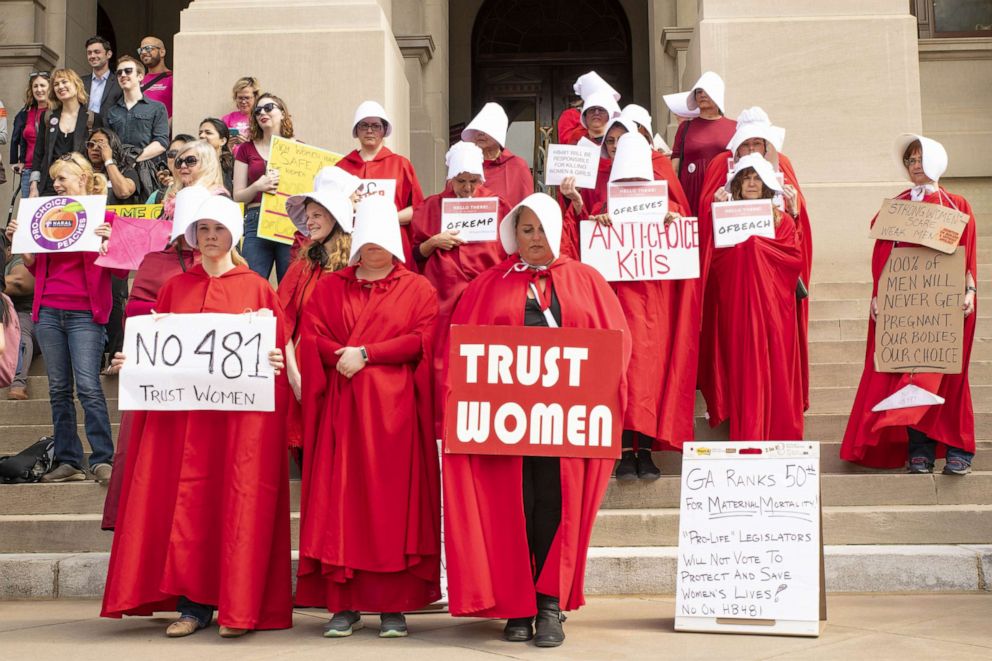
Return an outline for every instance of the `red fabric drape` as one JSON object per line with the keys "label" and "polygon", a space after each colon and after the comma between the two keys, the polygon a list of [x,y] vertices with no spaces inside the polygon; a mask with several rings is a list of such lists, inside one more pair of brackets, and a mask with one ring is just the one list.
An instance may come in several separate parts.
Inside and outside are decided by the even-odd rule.
{"label": "red fabric drape", "polygon": [[512,208],[526,197],[534,192],[534,185],[533,176],[525,160],[514,154],[508,149],[504,148],[496,159],[484,161],[483,166],[485,178],[485,187],[503,199]]}

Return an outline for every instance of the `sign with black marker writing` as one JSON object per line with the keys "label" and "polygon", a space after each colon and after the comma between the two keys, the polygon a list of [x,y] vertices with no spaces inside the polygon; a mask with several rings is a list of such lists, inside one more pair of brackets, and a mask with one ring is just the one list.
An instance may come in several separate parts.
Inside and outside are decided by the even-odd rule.
{"label": "sign with black marker writing", "polygon": [[448,198],[442,199],[442,208],[441,231],[458,231],[458,236],[467,242],[484,242],[495,241],[498,237],[498,223],[499,199],[495,197],[486,197],[482,198]]}

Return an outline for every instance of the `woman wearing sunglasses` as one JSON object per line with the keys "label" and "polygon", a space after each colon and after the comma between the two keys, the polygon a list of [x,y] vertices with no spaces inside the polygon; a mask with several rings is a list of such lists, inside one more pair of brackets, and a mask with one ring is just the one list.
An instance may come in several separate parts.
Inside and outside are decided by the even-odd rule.
{"label": "woman wearing sunglasses", "polygon": [[98,128],[90,132],[89,139],[86,143],[86,154],[95,172],[102,174],[108,179],[107,194],[107,205],[126,205],[139,203],[135,196],[140,185],[137,173],[132,162],[125,153],[122,143],[115,132],[107,128]]}
{"label": "woman wearing sunglasses", "polygon": [[29,193],[31,197],[55,195],[54,183],[49,174],[50,167],[62,156],[74,152],[85,153],[89,130],[96,126],[102,125],[99,116],[87,111],[86,106],[88,97],[81,79],[75,71],[63,68],[52,71],[49,98],[50,111],[45,111],[42,115],[32,160]]}
{"label": "woman wearing sunglasses", "polygon": [[176,175],[175,160],[179,149],[189,142],[193,142],[196,138],[187,134],[179,134],[173,138],[165,154],[165,162],[157,167],[156,178],[160,187],[146,200],[146,204],[162,204],[175,180]]}
{"label": "woman wearing sunglasses", "polygon": [[25,96],[25,104],[15,117],[12,130],[10,160],[13,172],[21,177],[20,185],[22,197],[28,197],[30,190],[31,165],[38,136],[40,119],[47,108],[50,85],[50,72],[31,72]]}

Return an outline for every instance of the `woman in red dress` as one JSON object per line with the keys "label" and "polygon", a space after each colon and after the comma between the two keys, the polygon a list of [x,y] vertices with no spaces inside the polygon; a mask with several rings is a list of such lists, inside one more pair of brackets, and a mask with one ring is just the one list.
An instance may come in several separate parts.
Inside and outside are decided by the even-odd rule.
{"label": "woman in red dress", "polygon": [[578,77],[573,85],[573,90],[578,99],[568,108],[561,112],[556,125],[557,129],[558,142],[562,144],[575,144],[583,137],[587,135],[585,128],[582,124],[580,108],[593,93],[604,92],[613,97],[614,101],[618,103],[622,96],[595,71],[591,71]]}
{"label": "woman in red dress", "polygon": [[490,102],[486,104],[461,133],[462,140],[473,143],[482,150],[484,157],[484,178],[487,188],[513,206],[534,192],[533,176],[526,161],[505,147],[508,119],[504,110],[499,104]]}

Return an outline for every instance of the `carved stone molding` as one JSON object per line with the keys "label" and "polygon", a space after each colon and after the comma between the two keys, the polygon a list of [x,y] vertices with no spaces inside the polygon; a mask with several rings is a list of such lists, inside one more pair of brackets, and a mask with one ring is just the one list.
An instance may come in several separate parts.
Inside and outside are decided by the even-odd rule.
{"label": "carved stone molding", "polygon": [[432,59],[435,49],[435,45],[432,36],[428,35],[419,35],[397,36],[395,38],[397,43],[404,58],[410,59],[414,58],[418,59],[421,65],[425,65]]}
{"label": "carved stone molding", "polygon": [[921,61],[948,61],[981,60],[992,59],[992,38],[986,37],[964,37],[960,38],[932,38],[919,40],[919,55]]}

